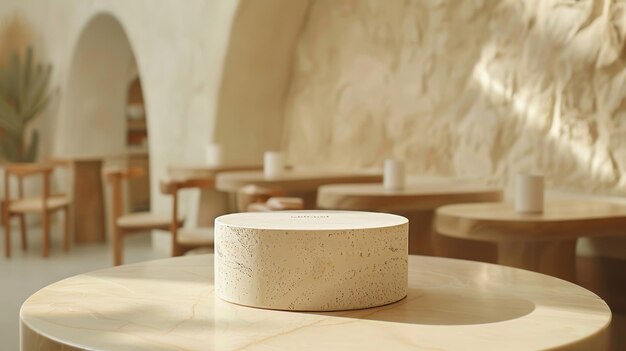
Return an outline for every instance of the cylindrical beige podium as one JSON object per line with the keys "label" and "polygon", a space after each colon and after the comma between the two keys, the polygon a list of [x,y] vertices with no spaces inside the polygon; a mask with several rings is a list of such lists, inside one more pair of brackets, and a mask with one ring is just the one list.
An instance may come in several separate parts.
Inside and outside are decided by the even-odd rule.
{"label": "cylindrical beige podium", "polygon": [[407,295],[408,220],[400,216],[382,213],[347,211],[284,211],[239,213],[218,217],[215,222],[215,292],[221,299],[238,304],[269,309],[309,311],[324,311],[358,309],[384,305],[400,300]]}

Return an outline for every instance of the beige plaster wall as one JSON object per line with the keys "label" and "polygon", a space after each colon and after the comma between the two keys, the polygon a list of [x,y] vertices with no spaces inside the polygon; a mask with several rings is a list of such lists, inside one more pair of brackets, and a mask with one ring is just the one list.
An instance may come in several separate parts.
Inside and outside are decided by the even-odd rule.
{"label": "beige plaster wall", "polygon": [[144,87],[149,130],[152,180],[152,207],[161,210],[168,209],[170,201],[158,192],[157,180],[164,175],[167,164],[204,162],[203,146],[212,138],[224,60],[232,21],[239,1],[220,1],[186,0],[183,7],[178,0],[153,1],[149,0],[59,0],[51,1],[29,0],[0,0],[0,18],[6,18],[16,14],[29,24],[39,53],[54,66],[52,85],[58,92],[39,122],[45,139],[42,157],[53,154],[82,154],[79,143],[74,143],[74,137],[84,140],[92,137],[95,145],[91,151],[106,149],[107,135],[118,135],[117,131],[107,128],[79,128],[69,132],[64,124],[60,132],[57,127],[64,122],[63,114],[70,113],[75,106],[68,106],[71,94],[68,89],[70,67],[75,48],[85,27],[95,15],[109,13],[118,20],[128,37]]}
{"label": "beige plaster wall", "polygon": [[232,24],[230,38],[219,95],[217,119],[214,131],[215,141],[222,144],[226,160],[235,163],[261,163],[263,151],[279,149],[283,132],[285,103],[292,71],[293,53],[311,0],[242,0]]}
{"label": "beige plaster wall", "polygon": [[134,56],[126,35],[120,24],[113,16],[106,14],[99,14],[92,19],[83,30],[74,50],[74,54],[71,60],[60,113],[57,119],[54,132],[56,144],[55,155],[76,156],[85,156],[123,154],[126,150],[126,116],[125,112],[128,76],[134,65]]}
{"label": "beige plaster wall", "polygon": [[166,210],[170,202],[159,193],[157,182],[170,164],[197,164],[205,162],[204,145],[213,141],[224,144],[226,162],[260,162],[263,150],[279,148],[281,139],[285,101],[289,86],[294,47],[311,0],[220,1],[188,0],[182,2],[175,0],[58,0],[54,1],[26,0],[5,0],[0,3],[0,18],[10,18],[16,14],[29,23],[42,56],[54,65],[52,83],[57,92],[52,103],[40,120],[44,143],[42,155],[83,156],[114,153],[124,145],[119,128],[123,126],[110,117],[123,112],[107,102],[120,98],[106,93],[106,100],[97,95],[97,84],[85,83],[83,78],[97,66],[87,60],[73,61],[75,55],[86,57],[96,55],[99,61],[106,60],[97,74],[106,79],[95,79],[105,83],[107,91],[117,91],[114,79],[122,71],[114,69],[130,59],[122,40],[110,42],[112,34],[110,30],[99,40],[96,35],[86,39],[85,47],[93,49],[82,52],[79,44],[87,26],[98,14],[108,14],[118,21],[130,44],[142,82],[148,120],[152,181],[152,208]]}
{"label": "beige plaster wall", "polygon": [[510,187],[513,174],[520,170],[536,170],[545,172],[550,187],[588,192],[625,194],[626,146],[626,64],[623,53],[626,34],[626,3],[619,1],[507,0],[435,1],[315,0],[297,48],[286,113],[288,124],[283,143],[292,162],[299,164],[359,167],[377,167],[389,156],[406,160],[411,173],[489,177]]}

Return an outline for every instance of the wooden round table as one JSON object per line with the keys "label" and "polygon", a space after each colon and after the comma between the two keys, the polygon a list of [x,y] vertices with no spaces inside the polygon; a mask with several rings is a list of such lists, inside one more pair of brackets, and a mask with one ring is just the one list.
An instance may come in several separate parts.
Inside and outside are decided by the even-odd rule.
{"label": "wooden round table", "polygon": [[381,350],[427,349],[448,350],[533,350],[557,348],[561,350],[604,350],[611,314],[607,305],[596,295],[574,284],[544,275],[518,269],[483,263],[433,257],[409,256],[409,290],[407,298],[396,303],[376,308],[339,312],[310,313],[268,310],[241,306],[223,301],[213,295],[213,255],[201,255],[166,259],[106,269],[76,276],[53,284],[32,295],[23,305],[20,313],[22,351],[41,350],[173,350],[267,350]]}
{"label": "wooden round table", "polygon": [[353,184],[340,184],[326,185],[319,188],[317,206],[323,209],[378,211],[394,213],[405,216],[410,219],[409,254],[432,254],[431,232],[434,210],[443,205],[459,203],[500,201],[502,197],[502,191],[498,187],[475,184],[460,180],[446,180],[437,182],[414,182],[409,184],[402,190],[385,190],[381,183]]}
{"label": "wooden round table", "polygon": [[575,252],[577,237],[626,235],[626,206],[603,201],[568,199],[567,200],[546,200],[544,212],[537,214],[526,214],[516,212],[513,204],[500,202],[496,203],[463,204],[440,207],[436,212],[435,229],[438,234],[458,238],[498,243],[498,263],[504,265],[532,270],[569,280],[575,282]]}
{"label": "wooden round table", "polygon": [[328,170],[324,171],[313,169],[292,169],[286,171],[279,176],[269,178],[264,175],[263,171],[250,171],[230,172],[220,173],[216,179],[216,189],[225,192],[234,193],[243,186],[252,185],[281,189],[291,195],[303,197],[306,208],[310,208],[315,207],[317,191],[320,186],[329,184],[344,183],[357,183],[378,182],[382,182],[382,176],[380,172],[367,172],[345,171]]}

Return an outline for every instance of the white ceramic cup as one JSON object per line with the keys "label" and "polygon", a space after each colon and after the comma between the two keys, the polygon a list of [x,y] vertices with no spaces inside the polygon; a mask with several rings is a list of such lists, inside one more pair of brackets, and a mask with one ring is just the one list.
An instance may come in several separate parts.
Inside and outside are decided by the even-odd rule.
{"label": "white ceramic cup", "polygon": [[522,173],[516,174],[515,206],[516,211],[522,213],[543,213],[544,197],[544,178],[542,175]]}
{"label": "white ceramic cup", "polygon": [[284,171],[285,167],[285,157],[283,153],[278,151],[266,151],[264,154],[264,173],[265,177],[270,178],[276,177],[281,175]]}
{"label": "white ceramic cup", "polygon": [[209,143],[205,148],[205,153],[206,161],[209,166],[218,166],[222,165],[223,161],[223,153],[221,145],[214,143]]}
{"label": "white ceramic cup", "polygon": [[399,190],[404,189],[406,180],[405,177],[405,167],[403,162],[390,159],[386,159],[384,163],[383,182],[383,188],[387,190]]}

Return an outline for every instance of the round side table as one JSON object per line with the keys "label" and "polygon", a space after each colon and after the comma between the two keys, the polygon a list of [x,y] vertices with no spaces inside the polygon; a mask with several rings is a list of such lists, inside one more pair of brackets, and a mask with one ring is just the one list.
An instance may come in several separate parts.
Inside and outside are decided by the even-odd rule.
{"label": "round side table", "polygon": [[527,269],[551,275],[572,281],[575,281],[575,256],[576,240],[580,237],[622,235],[626,235],[626,207],[612,202],[570,199],[546,201],[544,213],[535,214],[519,213],[515,211],[513,204],[500,202],[494,203],[450,205],[439,208],[436,213],[435,225],[437,234],[458,238],[498,243],[498,264]]}

